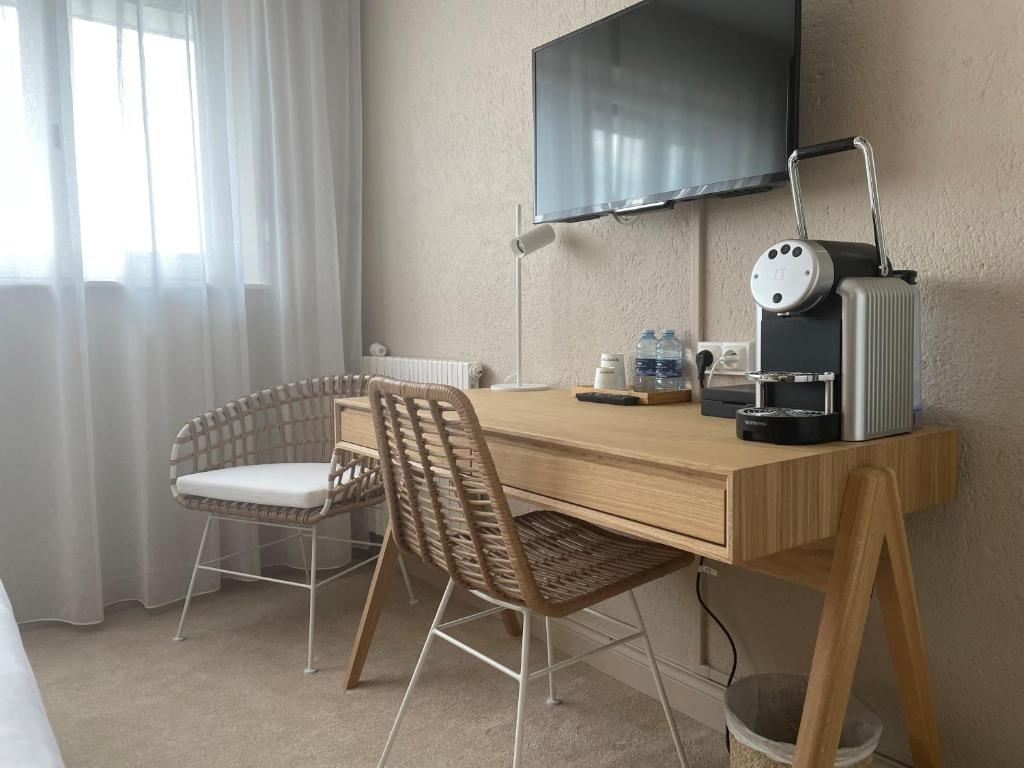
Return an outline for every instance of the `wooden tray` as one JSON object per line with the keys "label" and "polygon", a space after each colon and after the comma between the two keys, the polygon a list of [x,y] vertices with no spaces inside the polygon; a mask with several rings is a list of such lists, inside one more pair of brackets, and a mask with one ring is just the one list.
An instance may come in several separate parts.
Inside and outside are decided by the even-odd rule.
{"label": "wooden tray", "polygon": [[679,402],[687,402],[691,400],[691,392],[688,387],[680,390],[645,392],[630,390],[596,389],[590,385],[577,384],[570,389],[573,395],[580,392],[599,392],[607,394],[633,396],[639,398],[639,405],[654,405]]}

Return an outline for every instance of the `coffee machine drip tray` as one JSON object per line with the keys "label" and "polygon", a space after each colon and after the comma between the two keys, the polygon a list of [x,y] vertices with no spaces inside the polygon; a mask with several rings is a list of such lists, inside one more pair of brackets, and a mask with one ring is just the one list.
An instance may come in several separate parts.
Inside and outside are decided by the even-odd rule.
{"label": "coffee machine drip tray", "polygon": [[[833,410],[833,388],[836,376],[833,372],[813,373],[774,371],[755,371],[747,374],[747,378],[755,383],[755,405],[738,409],[736,413],[737,436],[745,440],[795,445],[823,443],[838,440],[841,432],[841,416]],[[802,384],[825,383],[824,410],[817,410],[767,405],[768,386],[782,383],[793,383]]]}
{"label": "coffee machine drip tray", "polygon": [[807,445],[834,441],[840,439],[841,429],[841,415],[837,413],[773,407],[755,407],[737,409],[736,416],[736,433],[739,438],[749,441],[765,442],[782,445]]}

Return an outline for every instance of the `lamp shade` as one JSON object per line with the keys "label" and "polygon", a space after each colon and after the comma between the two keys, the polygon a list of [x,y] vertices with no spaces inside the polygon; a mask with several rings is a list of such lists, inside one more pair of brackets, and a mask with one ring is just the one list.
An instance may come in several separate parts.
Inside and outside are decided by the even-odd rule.
{"label": "lamp shade", "polygon": [[511,241],[511,247],[514,255],[526,255],[541,249],[553,243],[556,237],[554,228],[549,224],[542,224],[529,230]]}

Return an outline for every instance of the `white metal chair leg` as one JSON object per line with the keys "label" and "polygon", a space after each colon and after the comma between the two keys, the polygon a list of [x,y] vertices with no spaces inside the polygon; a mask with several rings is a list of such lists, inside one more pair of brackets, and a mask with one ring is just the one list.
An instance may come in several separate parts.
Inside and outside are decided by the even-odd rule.
{"label": "white metal chair leg", "polygon": [[398,564],[409,595],[409,605],[413,606],[417,604],[418,600],[415,596],[412,588],[410,579],[401,553],[398,553]]}
{"label": "white metal chair leg", "polygon": [[382,754],[378,764],[378,768],[384,767],[392,749],[398,731],[407,709],[412,692],[418,681],[426,658],[435,636],[435,631],[441,622],[454,588],[454,580],[450,579],[444,593],[417,663],[415,667],[409,684],[398,711],[395,722],[390,732]]}
{"label": "white metal chair leg", "polygon": [[200,543],[180,619],[176,634],[173,638],[174,641],[182,641],[185,639],[182,633],[187,612],[189,607],[192,594],[194,590],[199,565],[201,561],[213,515],[208,515]]}
{"label": "white metal chair leg", "polygon": [[667,720],[674,745],[682,768],[688,768],[685,752],[671,708],[669,704],[661,675],[659,671],[652,646],[633,590],[628,593],[636,620],[638,630],[640,630],[657,691]]}
{"label": "white metal chair leg", "polygon": [[309,618],[307,664],[304,673],[308,675],[318,672],[313,666],[313,653],[315,621],[317,562],[317,527],[315,524],[311,530],[311,549],[309,575]]}
{"label": "white metal chair leg", "polygon": [[516,722],[515,729],[513,757],[513,768],[519,768],[522,749],[522,740],[524,725],[527,688],[529,677],[529,660],[531,629],[531,615],[529,611],[523,611],[522,645]]}
{"label": "white metal chair leg", "polygon": [[549,617],[545,617],[545,631],[547,651],[547,657],[549,670],[548,674],[549,688],[549,694],[547,700],[547,704],[552,705],[558,705],[562,703],[556,694],[555,679],[555,673],[549,669],[555,664],[553,643],[551,632],[551,622]]}

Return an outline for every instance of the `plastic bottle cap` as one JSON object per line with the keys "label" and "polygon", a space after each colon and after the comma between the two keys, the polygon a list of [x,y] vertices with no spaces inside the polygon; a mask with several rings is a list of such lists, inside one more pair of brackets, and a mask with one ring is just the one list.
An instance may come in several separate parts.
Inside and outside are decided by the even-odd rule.
{"label": "plastic bottle cap", "polygon": [[642,336],[646,336],[651,335],[651,336],[655,335],[655,331],[653,330],[646,330],[642,331]]}
{"label": "plastic bottle cap", "polygon": [[675,331],[671,329],[667,329],[663,332],[665,336],[673,336],[675,335]]}

